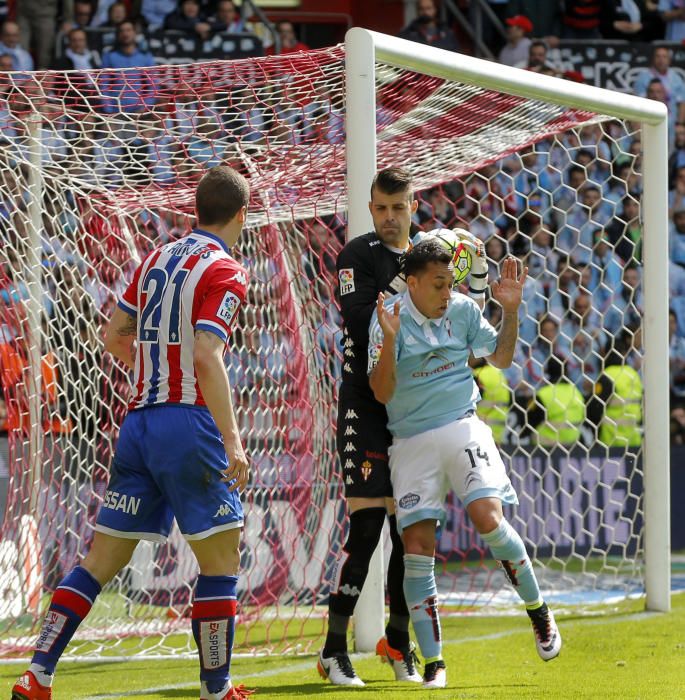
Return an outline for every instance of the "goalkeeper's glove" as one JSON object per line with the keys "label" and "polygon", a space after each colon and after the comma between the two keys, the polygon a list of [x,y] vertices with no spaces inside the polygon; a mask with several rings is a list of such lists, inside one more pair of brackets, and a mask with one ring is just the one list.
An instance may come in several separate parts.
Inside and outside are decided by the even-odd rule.
{"label": "goalkeeper's glove", "polygon": [[477,300],[482,298],[485,294],[487,283],[488,265],[483,242],[471,233],[461,228],[455,228],[451,230],[462,240],[464,246],[468,247],[472,255],[472,261],[469,279],[469,296]]}

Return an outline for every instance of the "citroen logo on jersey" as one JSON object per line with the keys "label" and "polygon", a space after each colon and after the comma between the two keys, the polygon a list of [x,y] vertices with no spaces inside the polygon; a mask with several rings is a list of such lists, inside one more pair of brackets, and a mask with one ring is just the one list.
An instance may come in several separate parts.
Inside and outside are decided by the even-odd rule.
{"label": "citroen logo on jersey", "polygon": [[[412,373],[412,377],[417,378],[426,377],[443,372],[454,367],[455,363],[441,350],[437,349],[430,352],[421,364],[420,368],[416,371]],[[430,368],[431,363],[435,360],[439,361],[441,363],[436,367]]]}

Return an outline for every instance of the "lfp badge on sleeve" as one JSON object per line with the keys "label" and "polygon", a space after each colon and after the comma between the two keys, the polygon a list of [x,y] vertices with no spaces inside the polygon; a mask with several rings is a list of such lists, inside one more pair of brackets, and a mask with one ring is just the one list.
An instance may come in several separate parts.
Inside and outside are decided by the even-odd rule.
{"label": "lfp badge on sleeve", "polygon": [[351,268],[344,268],[339,270],[340,295],[345,295],[355,291],[354,276],[354,270]]}

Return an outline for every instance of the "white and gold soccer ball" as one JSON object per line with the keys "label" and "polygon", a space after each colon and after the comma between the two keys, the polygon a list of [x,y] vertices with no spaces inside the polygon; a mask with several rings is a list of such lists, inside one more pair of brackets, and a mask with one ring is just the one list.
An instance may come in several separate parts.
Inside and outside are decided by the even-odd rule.
{"label": "white and gold soccer ball", "polygon": [[[459,234],[460,229],[453,229],[440,228],[418,234],[413,241],[414,245],[430,237],[438,239],[444,248],[448,250],[452,256],[452,261],[454,268],[454,281],[458,284],[462,283],[470,273],[472,265],[472,256],[471,247],[465,241],[465,237]],[[464,230],[466,237],[471,235]]]}

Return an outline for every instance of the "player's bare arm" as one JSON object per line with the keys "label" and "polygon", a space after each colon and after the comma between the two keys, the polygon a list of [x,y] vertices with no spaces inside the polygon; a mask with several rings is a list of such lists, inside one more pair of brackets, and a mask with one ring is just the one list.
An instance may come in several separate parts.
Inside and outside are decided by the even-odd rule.
{"label": "player's bare arm", "polygon": [[511,366],[518,337],[518,310],[521,303],[523,290],[529,268],[524,267],[519,278],[517,260],[509,255],[504,262],[500,280],[491,285],[491,295],[502,307],[503,314],[495,352],[487,358],[490,363],[501,369],[505,369]]}
{"label": "player's bare arm", "polygon": [[104,341],[105,349],[128,367],[134,370],[137,344],[136,340],[137,330],[137,321],[135,317],[128,313],[117,307],[114,312],[105,330]]}
{"label": "player's bare arm", "polygon": [[232,401],[232,393],[223,359],[225,345],[221,338],[213,333],[197,329],[195,337],[193,360],[201,392],[207,406],[223,438],[229,465],[225,472],[225,481],[235,480],[229,490],[243,489],[247,486],[249,474],[249,465],[240,438]]}
{"label": "player's bare arm", "polygon": [[370,385],[378,402],[385,404],[390,401],[395,391],[396,379],[395,340],[400,327],[399,306],[399,300],[395,304],[391,314],[384,306],[385,295],[381,292],[378,297],[376,309],[380,326],[384,334],[383,345],[378,362],[370,376]]}

